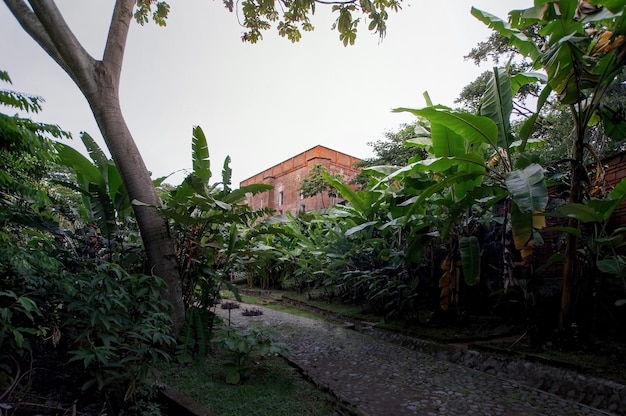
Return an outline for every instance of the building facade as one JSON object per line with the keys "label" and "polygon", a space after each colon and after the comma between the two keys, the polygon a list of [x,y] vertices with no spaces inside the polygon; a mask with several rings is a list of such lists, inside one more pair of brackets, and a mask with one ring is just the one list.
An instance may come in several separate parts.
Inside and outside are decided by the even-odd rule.
{"label": "building facade", "polygon": [[252,209],[270,208],[275,210],[277,214],[284,214],[288,212],[294,214],[321,209],[344,201],[339,198],[331,198],[327,192],[307,198],[301,196],[300,189],[302,180],[308,177],[310,170],[316,165],[323,165],[330,174],[339,174],[343,176],[344,182],[348,182],[358,174],[359,170],[354,166],[360,159],[326,147],[319,145],[310,149],[265,170],[241,182],[240,186],[263,183],[273,185],[275,189],[254,195],[247,194],[247,203]]}

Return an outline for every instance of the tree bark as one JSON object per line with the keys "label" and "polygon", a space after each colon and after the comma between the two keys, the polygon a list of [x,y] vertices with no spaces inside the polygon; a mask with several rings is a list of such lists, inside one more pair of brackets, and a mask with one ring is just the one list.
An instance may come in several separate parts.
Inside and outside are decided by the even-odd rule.
{"label": "tree bark", "polygon": [[173,241],[170,236],[167,222],[157,209],[160,203],[148,171],[124,119],[119,100],[119,85],[125,46],[135,0],[117,0],[113,14],[102,61],[97,61],[88,54],[70,30],[53,0],[29,0],[29,5],[22,0],[3,0],[25,30],[72,78],[86,98],[113,159],[119,170],[131,200],[138,200],[144,204],[133,206],[148,259],[149,273],[159,276],[167,283],[166,297],[172,305],[171,313],[173,321],[172,334],[177,337],[185,321],[185,315],[180,278],[175,256]]}

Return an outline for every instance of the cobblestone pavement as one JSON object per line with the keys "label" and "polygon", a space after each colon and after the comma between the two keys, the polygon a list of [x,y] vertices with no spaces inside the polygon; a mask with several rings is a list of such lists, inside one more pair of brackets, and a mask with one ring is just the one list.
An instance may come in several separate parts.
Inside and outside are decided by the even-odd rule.
{"label": "cobblestone pavement", "polygon": [[[304,371],[316,384],[329,389],[339,398],[352,405],[358,414],[375,416],[408,415],[481,415],[573,416],[578,415],[607,415],[611,414],[500,378],[432,357],[428,355],[390,343],[344,327],[339,323],[307,318],[260,307],[262,315],[251,317],[242,316],[241,309],[230,310],[231,325],[246,326],[255,320],[275,329],[280,335],[281,340],[291,347],[292,353],[289,359]],[[229,310],[218,309],[217,313],[227,321],[229,316]]]}

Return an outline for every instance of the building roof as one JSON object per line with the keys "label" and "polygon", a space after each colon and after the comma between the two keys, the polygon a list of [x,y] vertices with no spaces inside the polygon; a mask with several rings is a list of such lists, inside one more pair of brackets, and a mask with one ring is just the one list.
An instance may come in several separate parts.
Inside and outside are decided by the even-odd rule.
{"label": "building roof", "polygon": [[306,157],[307,162],[312,159],[324,157],[324,153],[333,152],[339,155],[353,159],[360,159],[342,152],[335,150],[325,146],[320,145],[316,145],[316,146],[295,155],[276,164],[241,181],[241,185],[242,184],[251,180],[257,177],[262,174],[264,177],[268,176],[272,176],[271,172],[285,163],[303,156]]}

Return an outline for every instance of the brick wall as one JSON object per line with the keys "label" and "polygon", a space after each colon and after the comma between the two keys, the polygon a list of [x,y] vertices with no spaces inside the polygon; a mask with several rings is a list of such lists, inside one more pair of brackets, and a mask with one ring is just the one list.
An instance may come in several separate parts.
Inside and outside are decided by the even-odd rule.
{"label": "brick wall", "polygon": [[348,183],[359,171],[353,167],[355,163],[361,160],[357,158],[319,145],[269,168],[241,182],[240,186],[262,183],[274,185],[273,190],[255,195],[247,195],[247,204],[254,209],[267,208],[273,208],[279,213],[290,212],[294,214],[303,211],[310,211],[320,209],[342,201],[332,199],[326,194],[302,199],[299,190],[302,180],[308,176],[312,167],[318,164],[324,165],[330,174],[341,174]]}
{"label": "brick wall", "polygon": [[[610,188],[614,187],[616,185],[622,180],[626,178],[626,152],[623,152],[612,157],[608,158],[603,161],[604,165],[607,166],[605,174],[605,179]],[[620,226],[626,226],[626,202],[624,202],[615,210],[611,222],[613,225]]]}

